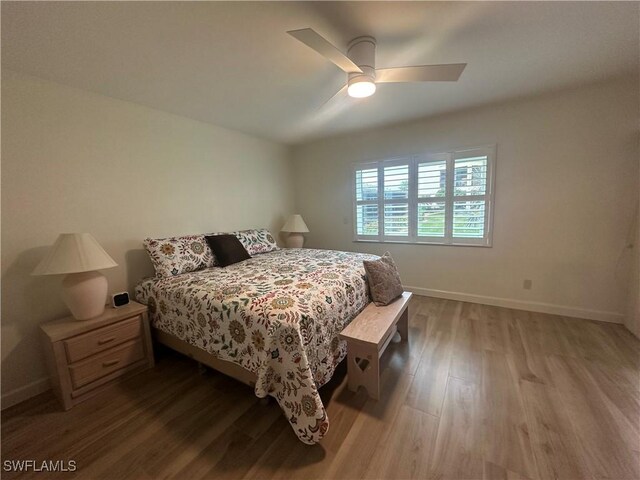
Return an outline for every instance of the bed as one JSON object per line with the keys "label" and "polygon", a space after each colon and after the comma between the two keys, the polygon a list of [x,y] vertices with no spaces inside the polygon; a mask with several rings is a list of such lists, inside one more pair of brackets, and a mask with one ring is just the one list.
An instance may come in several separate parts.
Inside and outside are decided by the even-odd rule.
{"label": "bed", "polygon": [[362,260],[378,258],[372,255],[326,250],[302,249],[284,249],[258,254],[247,260],[224,268],[212,267],[171,276],[145,279],[136,287],[136,300],[149,306],[150,319],[159,341],[194,358],[212,360],[206,363],[253,386],[258,397],[272,396],[279,404],[299,439],[306,444],[316,444],[327,432],[330,423],[317,389],[330,380],[337,366],[346,355],[346,345],[337,335],[370,302]]}

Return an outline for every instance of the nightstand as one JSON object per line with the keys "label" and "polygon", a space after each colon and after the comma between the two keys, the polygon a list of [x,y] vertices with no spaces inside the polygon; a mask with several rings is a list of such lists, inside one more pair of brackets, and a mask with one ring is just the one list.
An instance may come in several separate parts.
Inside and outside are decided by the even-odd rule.
{"label": "nightstand", "polygon": [[120,379],[153,367],[154,360],[146,305],[132,302],[120,308],[107,307],[102,315],[88,320],[79,321],[71,317],[41,324],[44,339],[46,356],[53,389],[66,410],[107,388]]}

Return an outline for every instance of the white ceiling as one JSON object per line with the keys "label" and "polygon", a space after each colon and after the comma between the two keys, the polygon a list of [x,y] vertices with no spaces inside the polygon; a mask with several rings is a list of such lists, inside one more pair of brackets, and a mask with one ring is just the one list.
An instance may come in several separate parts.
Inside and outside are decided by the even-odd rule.
{"label": "white ceiling", "polygon": [[[282,142],[294,143],[349,130],[387,124],[592,81],[637,71],[639,54],[639,3],[585,2],[197,2],[2,2],[2,67]],[[378,41],[377,67],[464,62],[469,63],[458,83],[382,84],[374,96],[363,100],[349,100],[321,107],[345,82],[345,75],[332,64],[285,33],[289,29],[312,27],[342,49],[357,35],[374,35]]]}

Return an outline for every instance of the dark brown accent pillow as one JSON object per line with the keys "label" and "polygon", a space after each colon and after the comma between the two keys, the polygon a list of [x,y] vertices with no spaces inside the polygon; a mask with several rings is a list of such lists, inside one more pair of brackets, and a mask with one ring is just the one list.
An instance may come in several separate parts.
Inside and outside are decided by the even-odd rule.
{"label": "dark brown accent pillow", "polygon": [[206,236],[205,238],[216,259],[218,264],[223,267],[251,258],[249,254],[238,238],[234,235],[230,234],[218,235]]}
{"label": "dark brown accent pillow", "polygon": [[403,288],[397,268],[388,251],[383,256],[376,260],[371,261],[367,260],[363,261],[364,267],[366,271],[372,299],[377,306],[382,306],[387,305],[403,294]]}

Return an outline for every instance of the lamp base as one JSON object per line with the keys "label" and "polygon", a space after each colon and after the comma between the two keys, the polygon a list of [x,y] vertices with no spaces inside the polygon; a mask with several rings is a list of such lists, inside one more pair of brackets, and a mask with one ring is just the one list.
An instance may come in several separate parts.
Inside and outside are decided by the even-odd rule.
{"label": "lamp base", "polygon": [[302,233],[290,233],[287,238],[286,241],[286,246],[289,248],[302,248],[304,243],[304,237]]}
{"label": "lamp base", "polygon": [[70,310],[76,320],[86,320],[101,315],[104,311],[107,297],[108,283],[106,277],[97,271],[84,272],[68,274],[62,281],[62,296],[64,301]]}

